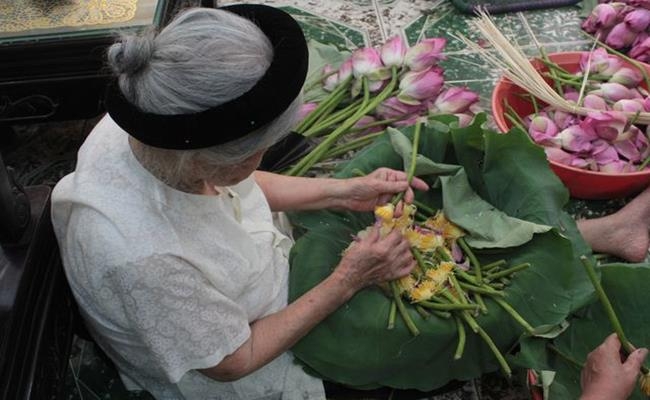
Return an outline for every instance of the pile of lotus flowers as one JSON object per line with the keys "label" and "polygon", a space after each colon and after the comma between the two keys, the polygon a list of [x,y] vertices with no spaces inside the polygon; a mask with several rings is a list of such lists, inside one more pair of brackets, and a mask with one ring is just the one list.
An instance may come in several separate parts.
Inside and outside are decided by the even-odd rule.
{"label": "pile of lotus flowers", "polygon": [[637,0],[605,1],[601,0],[581,26],[585,31],[597,37],[611,47],[618,50],[627,51],[628,56],[643,62],[650,62],[650,0]]}
{"label": "pile of lotus flowers", "polygon": [[603,49],[599,48],[590,53],[584,53],[580,63],[580,71],[574,74],[569,73],[556,65],[550,65],[552,72],[546,75],[555,80],[556,86],[566,100],[592,110],[584,117],[548,106],[541,108],[531,96],[536,112],[516,122],[510,112],[509,118],[522,126],[536,143],[543,146],[550,160],[573,167],[608,173],[624,173],[646,169],[650,160],[650,147],[648,138],[650,134],[650,126],[637,124],[627,118],[622,112],[635,113],[650,113],[650,93],[640,85],[644,77],[638,69],[624,65],[620,58],[609,54]]}
{"label": "pile of lotus flowers", "polygon": [[437,64],[445,58],[443,52],[446,42],[445,38],[434,38],[424,39],[410,48],[400,36],[394,36],[379,48],[367,47],[358,49],[337,68],[328,65],[323,68],[319,84],[330,94],[318,103],[305,103],[301,111],[300,122],[294,130],[307,137],[316,138],[320,143],[308,154],[286,172],[290,175],[303,175],[317,162],[338,156],[367,145],[388,126],[399,126],[412,125],[420,118],[433,114],[452,114],[458,116],[460,126],[469,125],[478,110],[479,95],[465,88],[455,87],[445,87],[444,70]]}
{"label": "pile of lotus flowers", "polygon": [[[499,362],[504,373],[510,376],[510,368],[491,338],[481,327],[475,317],[480,313],[489,313],[482,297],[488,297],[509,313],[529,334],[534,331],[533,327],[527,322],[506,302],[504,289],[510,282],[515,273],[530,267],[529,262],[508,267],[506,260],[501,260],[485,265],[481,265],[463,238],[465,232],[446,218],[442,212],[433,210],[420,203],[404,205],[401,215],[395,216],[395,207],[394,202],[375,208],[375,218],[381,225],[380,234],[384,236],[397,228],[409,242],[418,266],[410,274],[389,284],[385,289],[393,299],[387,327],[392,330],[398,312],[413,335],[418,336],[419,330],[405,308],[409,305],[414,307],[422,318],[436,317],[446,319],[455,318],[458,335],[458,341],[454,358],[460,359],[463,353],[466,336],[465,324],[486,342]],[[369,227],[357,234],[357,238],[361,238],[368,234]]]}

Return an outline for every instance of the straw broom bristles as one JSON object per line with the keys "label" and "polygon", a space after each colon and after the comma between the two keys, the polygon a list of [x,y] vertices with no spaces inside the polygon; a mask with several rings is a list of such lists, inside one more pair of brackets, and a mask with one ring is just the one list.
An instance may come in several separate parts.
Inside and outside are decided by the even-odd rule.
{"label": "straw broom bristles", "polygon": [[[528,58],[519,48],[512,45],[496,26],[490,16],[484,10],[478,9],[478,18],[471,20],[470,24],[474,26],[492,46],[499,56],[493,54],[488,50],[473,42],[463,35],[458,35],[459,39],[469,48],[477,52],[490,64],[495,68],[502,71],[503,75],[515,84],[534,96],[556,109],[584,116],[588,113],[603,111],[584,107],[568,101],[555,91],[544,79],[539,72],[531,63]],[[627,112],[621,112],[628,120],[643,124],[650,124],[650,113],[646,112],[637,113]]]}

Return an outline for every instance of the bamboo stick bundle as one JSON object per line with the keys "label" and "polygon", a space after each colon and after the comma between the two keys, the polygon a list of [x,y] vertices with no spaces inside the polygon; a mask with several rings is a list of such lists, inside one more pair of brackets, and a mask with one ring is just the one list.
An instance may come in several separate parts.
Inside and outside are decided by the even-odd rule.
{"label": "bamboo stick bundle", "polygon": [[[477,29],[490,44],[496,53],[480,46],[460,33],[457,37],[469,48],[477,52],[493,67],[501,71],[503,75],[515,84],[534,96],[555,108],[564,111],[584,116],[591,112],[601,111],[584,107],[566,100],[550,86],[524,53],[515,45],[497,28],[492,19],[484,10],[477,10],[478,17],[470,21],[471,26]],[[633,113],[620,111],[630,121],[645,125],[650,124],[650,112]]]}

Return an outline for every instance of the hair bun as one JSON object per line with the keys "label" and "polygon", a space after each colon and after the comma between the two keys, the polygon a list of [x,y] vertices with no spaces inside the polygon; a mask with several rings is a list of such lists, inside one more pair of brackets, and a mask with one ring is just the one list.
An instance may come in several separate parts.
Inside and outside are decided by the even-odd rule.
{"label": "hair bun", "polygon": [[121,37],[119,41],[111,46],[108,51],[108,62],[113,71],[117,74],[123,74],[132,75],[137,73],[146,67],[153,55],[154,49],[154,38],[155,34],[152,30],[138,35],[125,35]]}

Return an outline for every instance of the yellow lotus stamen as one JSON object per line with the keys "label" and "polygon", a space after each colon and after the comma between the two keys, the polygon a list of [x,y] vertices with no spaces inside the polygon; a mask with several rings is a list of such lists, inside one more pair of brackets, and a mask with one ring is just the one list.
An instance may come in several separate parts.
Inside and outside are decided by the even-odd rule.
{"label": "yellow lotus stamen", "polygon": [[438,285],[442,285],[447,282],[450,274],[454,267],[454,264],[450,262],[441,262],[437,268],[427,270],[425,274],[428,279],[434,282]]}
{"label": "yellow lotus stamen", "polygon": [[409,292],[416,287],[417,283],[417,282],[416,278],[412,275],[408,275],[404,277],[403,277],[398,280],[398,284],[401,293],[407,292],[408,293]]}
{"label": "yellow lotus stamen", "polygon": [[427,228],[433,229],[441,233],[445,239],[456,239],[465,235],[464,231],[459,227],[447,219],[442,212],[438,211],[434,216],[426,220],[424,224]]}
{"label": "yellow lotus stamen", "polygon": [[650,374],[646,374],[642,373],[640,378],[639,380],[639,384],[641,392],[645,394],[645,396],[650,396]]}
{"label": "yellow lotus stamen", "polygon": [[379,219],[383,222],[388,222],[393,220],[394,212],[394,205],[390,203],[389,203],[382,206],[377,206],[374,211],[375,217]]}

